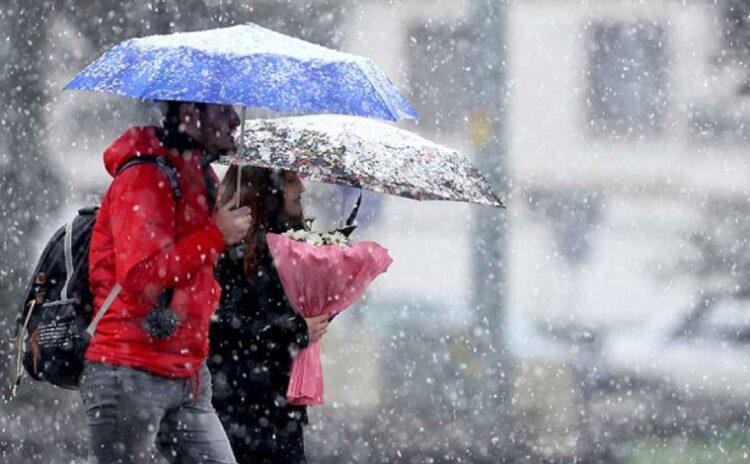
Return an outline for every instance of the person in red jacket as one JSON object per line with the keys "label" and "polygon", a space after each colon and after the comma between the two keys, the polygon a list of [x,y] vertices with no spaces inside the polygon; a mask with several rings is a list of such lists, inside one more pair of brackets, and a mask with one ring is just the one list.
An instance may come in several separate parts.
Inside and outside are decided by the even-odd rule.
{"label": "person in red jacket", "polygon": [[[122,134],[104,153],[104,164],[114,179],[103,198],[90,243],[89,277],[96,315],[117,283],[121,289],[100,320],[85,355],[85,366],[80,385],[93,463],[148,463],[158,451],[173,463],[236,463],[227,438],[211,404],[211,380],[206,365],[209,323],[221,295],[213,274],[213,266],[225,247],[242,240],[251,223],[249,208],[215,208],[217,178],[210,165],[219,155],[235,150],[233,133],[240,121],[232,106],[169,102],[162,127],[134,127]],[[146,322],[165,294],[170,296],[167,310],[173,315],[174,325],[167,334],[153,334]],[[140,156],[163,157],[175,170],[181,195],[177,199],[168,176],[156,164],[137,164],[120,171],[127,162]]]}

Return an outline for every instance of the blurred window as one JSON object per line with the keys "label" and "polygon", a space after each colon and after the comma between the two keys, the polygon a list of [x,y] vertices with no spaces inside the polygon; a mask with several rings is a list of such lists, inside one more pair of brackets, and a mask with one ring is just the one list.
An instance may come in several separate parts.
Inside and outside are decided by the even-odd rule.
{"label": "blurred window", "polygon": [[408,63],[408,75],[410,91],[410,100],[420,114],[420,125],[433,130],[451,131],[458,130],[471,104],[471,47],[469,32],[466,27],[453,24],[432,24],[416,23],[409,30]]}
{"label": "blurred window", "polygon": [[[730,53],[725,53],[731,58],[746,58],[750,53],[750,3],[746,0],[723,0],[720,4],[720,13],[721,29],[723,32],[724,49]],[[718,59],[722,59],[721,55],[726,55],[722,52]]]}
{"label": "blurred window", "polygon": [[746,300],[741,300],[733,298],[726,298],[722,300],[706,315],[704,323],[700,326],[698,331],[700,335],[743,344],[748,344],[750,339],[750,303]]}
{"label": "blurred window", "polygon": [[552,228],[554,234],[555,248],[558,256],[562,257],[567,265],[576,266],[587,261],[591,256],[591,249],[593,238],[596,228],[601,222],[601,207],[605,200],[600,192],[577,188],[573,191],[566,189],[557,188],[533,191],[529,198],[529,209],[540,214],[546,224]]}
{"label": "blurred window", "polygon": [[659,25],[639,23],[608,23],[592,25],[588,58],[589,91],[588,96],[589,123],[592,134],[617,137],[639,137],[659,134],[663,130],[666,101],[665,56],[665,30]]}
{"label": "blurred window", "polygon": [[726,101],[724,98],[693,103],[689,106],[688,119],[691,130],[690,135],[693,140],[704,142],[720,142],[747,143],[750,139],[750,111],[743,108],[741,104],[737,106],[733,105],[734,101]]}
{"label": "blurred window", "polygon": [[719,46],[709,62],[721,71],[729,69],[731,74],[738,76],[738,81],[733,84],[724,84],[715,89],[711,96],[706,97],[702,100],[691,103],[687,113],[691,129],[690,136],[695,140],[703,142],[715,142],[746,143],[750,141],[750,110],[744,103],[750,93],[750,69],[747,62],[750,57],[750,0],[719,0],[718,7],[717,25],[721,35]]}

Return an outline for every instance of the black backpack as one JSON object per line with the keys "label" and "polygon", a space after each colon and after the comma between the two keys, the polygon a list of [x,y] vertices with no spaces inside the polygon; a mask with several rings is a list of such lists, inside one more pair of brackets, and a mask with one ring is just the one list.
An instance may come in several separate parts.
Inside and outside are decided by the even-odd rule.
{"label": "black backpack", "polygon": [[[63,388],[76,389],[83,369],[84,353],[99,321],[122,288],[116,284],[92,321],[92,296],[89,289],[88,259],[91,236],[99,208],[91,207],[79,210],[75,218],[56,232],[49,241],[42,254],[26,288],[22,305],[16,322],[17,370],[13,390],[15,395],[23,374],[21,364],[33,379],[47,382]],[[176,170],[164,157],[141,156],[127,162],[120,167],[117,174],[132,166],[140,164],[156,164],[169,179],[176,200],[181,197]],[[171,290],[168,297],[171,301]]]}

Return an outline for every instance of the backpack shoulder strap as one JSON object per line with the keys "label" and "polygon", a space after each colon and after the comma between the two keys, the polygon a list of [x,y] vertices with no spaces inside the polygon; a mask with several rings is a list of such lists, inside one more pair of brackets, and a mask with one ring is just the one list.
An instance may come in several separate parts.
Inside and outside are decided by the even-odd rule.
{"label": "backpack shoulder strap", "polygon": [[122,165],[117,171],[116,175],[120,174],[125,170],[133,166],[144,164],[149,164],[156,165],[168,178],[176,201],[179,201],[181,197],[181,193],[176,168],[163,156],[140,156],[129,160]]}
{"label": "backpack shoulder strap", "polygon": [[112,289],[105,300],[102,306],[88,326],[86,330],[89,336],[92,337],[95,331],[98,324],[103,317],[122,289],[121,285],[118,282]]}

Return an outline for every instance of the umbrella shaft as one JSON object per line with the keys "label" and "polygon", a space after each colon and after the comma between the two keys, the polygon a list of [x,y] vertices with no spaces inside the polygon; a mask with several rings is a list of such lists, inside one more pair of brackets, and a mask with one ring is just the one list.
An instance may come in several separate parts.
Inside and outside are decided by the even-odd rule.
{"label": "umbrella shaft", "polygon": [[[242,164],[242,158],[240,155],[238,163],[237,183],[236,187],[237,199],[236,207],[239,208],[241,200],[241,186]],[[246,109],[243,105],[241,112],[241,123],[239,139],[238,150],[241,150],[243,146],[245,129]]]}

